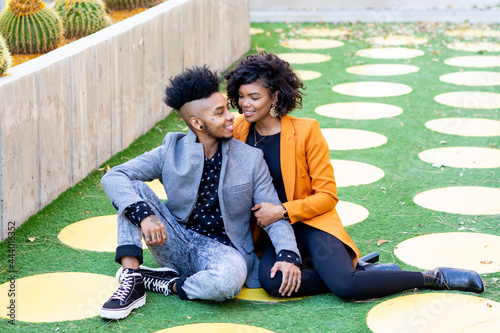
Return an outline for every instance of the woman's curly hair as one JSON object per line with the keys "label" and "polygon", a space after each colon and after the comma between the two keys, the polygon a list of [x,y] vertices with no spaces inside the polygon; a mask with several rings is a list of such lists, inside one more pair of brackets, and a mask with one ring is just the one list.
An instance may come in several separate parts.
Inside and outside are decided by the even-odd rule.
{"label": "woman's curly hair", "polygon": [[275,108],[279,116],[282,117],[296,108],[302,107],[302,92],[298,89],[305,89],[303,83],[293,70],[289,63],[281,59],[276,55],[264,53],[249,55],[242,59],[240,63],[232,70],[225,75],[227,82],[227,93],[228,99],[233,108],[237,108],[239,113],[243,113],[241,108],[238,104],[240,86],[248,84],[257,84],[269,90],[270,97],[274,92],[279,91],[277,102]]}

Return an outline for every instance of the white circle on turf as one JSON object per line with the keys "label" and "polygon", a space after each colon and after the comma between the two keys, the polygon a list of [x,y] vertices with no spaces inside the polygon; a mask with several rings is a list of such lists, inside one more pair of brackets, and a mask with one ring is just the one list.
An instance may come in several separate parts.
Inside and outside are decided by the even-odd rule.
{"label": "white circle on turf", "polygon": [[345,95],[361,97],[388,97],[404,95],[412,92],[412,88],[406,85],[397,83],[383,82],[376,82],[365,81],[361,82],[355,82],[340,84],[332,87],[332,91]]}
{"label": "white circle on turf", "polygon": [[474,56],[465,56],[459,57],[449,58],[444,61],[445,64],[458,67],[486,68],[493,67],[500,67],[500,56],[490,55],[478,55]]}
{"label": "white circle on turf", "polygon": [[301,80],[306,81],[315,79],[321,77],[322,74],[320,72],[307,70],[295,70],[295,72],[299,77]]}
{"label": "white circle on turf", "polygon": [[335,103],[323,105],[315,109],[315,112],[319,114],[327,117],[345,119],[358,119],[362,120],[388,118],[397,116],[403,113],[403,109],[399,107],[392,105],[380,103],[364,102],[346,102],[342,103]]}
{"label": "white circle on turf", "polygon": [[418,194],[413,199],[416,204],[427,209],[453,214],[472,215],[493,215],[500,214],[500,188],[473,186],[454,186],[452,187],[438,188],[425,191]]}
{"label": "white circle on turf", "polygon": [[411,65],[395,64],[372,64],[366,65],[353,66],[346,69],[347,72],[353,74],[371,76],[385,76],[402,75],[414,73],[419,71],[419,67]]}
{"label": "white circle on turf", "polygon": [[364,221],[369,216],[369,212],[367,209],[360,205],[353,203],[340,200],[335,207],[338,214],[342,222],[343,226],[347,226],[355,224]]}
{"label": "white circle on turf", "polygon": [[259,28],[252,28],[252,26],[249,30],[251,35],[256,35],[261,34],[265,32],[263,29]]}
{"label": "white circle on turf", "polygon": [[[15,320],[23,322],[55,322],[77,320],[98,316],[101,307],[118,288],[119,284],[115,277],[98,274],[75,272],[58,272],[54,273],[40,274],[16,279],[16,303]],[[9,294],[10,282],[0,285],[0,298],[1,304],[9,304],[10,300]],[[8,319],[6,310],[0,312],[0,317]]]}
{"label": "white circle on turf", "polygon": [[[115,252],[118,245],[117,240],[117,235],[118,231],[117,224],[117,215],[111,215],[94,217],[76,222],[69,225],[62,229],[58,234],[58,238],[61,242],[70,247],[90,251],[111,252]],[[143,243],[143,249],[147,249],[147,246]]]}
{"label": "white circle on turf", "polygon": [[367,38],[366,41],[367,43],[374,44],[390,46],[413,45],[426,43],[429,41],[423,37],[417,37],[409,35],[390,35],[388,36],[379,36]]}
{"label": "white circle on turf", "polygon": [[273,333],[273,331],[258,327],[240,324],[226,323],[199,323],[197,324],[191,324],[178,326],[157,331],[154,333],[196,333],[200,332],[207,333]]}
{"label": "white circle on turf", "polygon": [[458,72],[446,74],[439,77],[441,81],[457,85],[476,86],[489,86],[500,85],[500,73],[496,72],[484,71],[469,71],[465,72]]}
{"label": "white circle on turf", "polygon": [[418,155],[421,160],[440,166],[440,165],[459,168],[500,168],[500,150],[491,148],[469,147],[444,147],[440,148],[430,149],[422,152]]}
{"label": "white circle on turf", "polygon": [[466,29],[459,29],[447,30],[445,33],[450,36],[471,37],[499,37],[500,35],[500,31],[493,30],[488,28],[489,29],[472,29],[468,28]]}
{"label": "white circle on turf", "polygon": [[500,136],[500,121],[488,119],[470,118],[443,118],[429,121],[425,124],[426,127],[434,131],[446,134],[465,136],[478,137]]}
{"label": "white circle on turf", "polygon": [[303,36],[308,37],[337,37],[346,35],[351,33],[352,31],[351,29],[347,29],[343,27],[339,27],[341,28],[336,28],[332,29],[328,28],[308,28],[297,30],[296,33]]}
{"label": "white circle on turf", "polygon": [[331,59],[330,56],[324,54],[310,53],[281,53],[276,55],[283,60],[288,62],[291,64],[298,64],[319,63],[328,61]]}
{"label": "white circle on turf", "polygon": [[500,320],[500,303],[487,299],[475,296],[445,292],[440,293],[429,293],[408,295],[390,299],[376,305],[367,314],[367,324],[369,329],[375,333],[398,333],[402,332],[409,333],[436,332],[493,332],[498,331]]}
{"label": "white circle on turf", "polygon": [[353,161],[341,160],[330,160],[334,170],[337,187],[355,186],[373,183],[383,178],[385,174],[383,170],[375,166],[365,163]]}
{"label": "white circle on turf", "polygon": [[354,129],[333,128],[321,129],[321,130],[328,144],[330,150],[340,150],[363,149],[377,147],[387,143],[387,138],[383,135],[374,132]]}
{"label": "white circle on turf", "polygon": [[461,108],[488,109],[500,108],[500,94],[498,93],[475,91],[460,91],[458,92],[453,92],[445,93],[435,96],[434,99],[438,103],[450,106]]}
{"label": "white circle on turf", "polygon": [[360,50],[356,52],[356,55],[367,58],[380,59],[406,59],[413,58],[424,55],[426,53],[421,50],[399,47],[387,47],[385,48],[373,48]]}
{"label": "white circle on turf", "polygon": [[289,40],[285,42],[280,43],[280,45],[287,48],[296,49],[327,49],[341,47],[345,44],[339,41],[327,39],[312,39],[299,39]]}
{"label": "white circle on turf", "polygon": [[429,270],[438,267],[446,267],[459,268],[473,270],[479,273],[492,273],[500,271],[500,236],[473,232],[450,232],[448,233],[438,233],[422,235],[405,240],[396,246],[394,252],[397,257],[406,263],[419,268]]}
{"label": "white circle on turf", "polygon": [[478,53],[479,52],[499,52],[500,50],[500,43],[488,42],[455,42],[457,43],[448,44],[447,47],[454,50],[466,51]]}

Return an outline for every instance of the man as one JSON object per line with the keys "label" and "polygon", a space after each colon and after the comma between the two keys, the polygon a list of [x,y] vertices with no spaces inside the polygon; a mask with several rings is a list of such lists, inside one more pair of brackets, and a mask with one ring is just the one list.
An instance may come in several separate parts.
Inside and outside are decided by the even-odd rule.
{"label": "man", "polygon": [[[219,92],[220,78],[206,67],[194,67],[171,79],[166,89],[165,103],[179,112],[188,127],[188,133],[168,133],[161,146],[109,171],[102,179],[103,188],[118,212],[118,246],[115,260],[122,265],[117,274],[121,286],[102,307],[100,313],[101,317],[109,319],[124,319],[132,310],[145,305],[145,290],[162,292],[166,295],[177,293],[182,300],[198,299],[220,301],[232,298],[239,293],[244,283],[251,288],[259,287],[258,276],[258,259],[255,254],[249,224],[252,205],[264,202],[280,203],[261,151],[232,138],[234,116],[229,112],[227,101]],[[300,287],[300,258],[292,228],[286,220],[281,220],[265,228],[276,250],[278,261],[271,272],[281,270],[283,274],[281,293],[288,294]],[[161,179],[168,197],[167,203],[162,203],[144,182]],[[142,236],[160,268],[154,269],[142,266]]]}

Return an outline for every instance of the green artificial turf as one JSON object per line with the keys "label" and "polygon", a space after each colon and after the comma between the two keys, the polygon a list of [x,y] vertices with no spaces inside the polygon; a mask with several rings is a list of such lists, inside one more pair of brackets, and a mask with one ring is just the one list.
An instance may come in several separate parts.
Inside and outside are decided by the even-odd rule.
{"label": "green artificial turf", "polygon": [[[393,253],[394,247],[402,241],[420,235],[432,233],[465,231],[499,235],[500,216],[466,216],[433,211],[417,206],[412,198],[420,192],[434,188],[461,185],[473,186],[500,187],[499,169],[468,169],[447,167],[437,168],[419,159],[417,154],[426,149],[449,146],[500,147],[500,137],[466,137],[443,134],[429,130],[423,125],[429,120],[450,117],[470,117],[500,120],[500,110],[461,109],[438,104],[432,99],[435,95],[446,92],[474,90],[478,91],[499,92],[498,87],[466,87],[440,82],[438,76],[457,71],[461,68],[445,65],[443,61],[450,57],[470,55],[474,53],[447,49],[446,44],[459,39],[445,35],[444,31],[458,25],[421,23],[401,24],[252,24],[252,27],[264,29],[267,33],[252,36],[251,54],[261,50],[274,53],[305,52],[329,54],[332,60],[323,63],[294,65],[295,69],[313,70],[323,73],[320,78],[305,82],[306,86],[303,109],[294,111],[292,116],[316,118],[323,128],[346,128],[368,130],[388,136],[388,143],[378,148],[330,152],[330,158],[368,163],[384,170],[386,176],[373,184],[338,188],[338,195],[341,200],[356,203],[368,209],[370,214],[366,220],[346,228],[363,255],[378,250],[382,262],[395,262],[405,269],[416,269],[400,261]],[[133,312],[128,318],[118,321],[109,321],[96,317],[83,320],[48,323],[17,322],[13,326],[5,319],[0,319],[0,331],[39,332],[85,332],[108,331],[152,332],[165,328],[194,323],[225,322],[258,326],[277,332],[367,332],[366,316],[370,309],[383,301],[406,294],[429,292],[410,290],[380,299],[358,302],[344,301],[331,294],[319,295],[296,301],[273,303],[250,302],[236,299],[221,303],[198,301],[182,301],[176,296],[166,297],[149,291],[146,306]],[[59,241],[57,235],[62,228],[83,219],[116,213],[100,186],[100,179],[108,168],[122,163],[161,144],[167,131],[185,131],[186,126],[173,112],[124,151],[116,155],[74,187],[69,189],[19,228],[15,233],[16,278],[51,272],[70,271],[95,273],[114,276],[118,266],[114,261],[114,253],[99,253],[70,248]],[[363,58],[355,55],[355,51],[370,47],[364,40],[368,37],[389,34],[407,34],[426,37],[430,42],[415,47],[425,51],[425,55],[411,59],[388,60]],[[349,120],[324,117],[315,113],[314,109],[320,105],[350,101],[361,101],[386,103],[403,108],[403,114],[395,117],[375,120]],[[278,45],[283,39],[300,38],[294,31],[307,26],[330,27],[344,26],[355,30],[351,35],[337,39],[346,43],[343,47],[324,50],[291,50]],[[413,93],[397,97],[369,98],[346,96],[332,92],[331,88],[337,84],[357,81],[383,81],[407,84],[413,88]],[[411,64],[421,68],[417,73],[394,76],[363,76],[346,73],[345,68],[356,65],[380,63]],[[499,273],[482,275],[487,290],[479,297],[500,301]],[[0,244],[0,284],[9,280],[7,241]],[[151,257],[146,251],[144,264],[156,266]],[[498,71],[498,68],[478,69],[463,68],[467,70]],[[493,38],[473,38],[477,41],[498,41]],[[388,240],[381,245],[377,245],[378,240]],[[498,25],[491,24],[490,28],[498,30]]]}

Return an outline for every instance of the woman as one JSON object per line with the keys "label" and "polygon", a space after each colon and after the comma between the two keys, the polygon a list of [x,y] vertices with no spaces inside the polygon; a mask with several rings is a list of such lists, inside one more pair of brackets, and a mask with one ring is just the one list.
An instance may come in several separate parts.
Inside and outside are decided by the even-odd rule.
{"label": "woman", "polygon": [[[248,56],[226,75],[228,101],[245,116],[235,119],[234,137],[250,145],[262,149],[282,205],[260,204],[253,208],[258,226],[264,227],[282,218],[288,219],[292,225],[303,260],[301,267],[302,280],[299,290],[285,296],[302,296],[330,292],[344,299],[364,299],[378,297],[413,288],[451,289],[478,292],[484,291],[482,280],[476,272],[449,268],[440,268],[425,272],[412,272],[397,270],[384,270],[388,267],[371,265],[356,269],[360,253],[345,230],[335,209],[338,199],[333,170],[329,156],[329,149],[316,120],[292,117],[288,113],[301,106],[302,99],[300,90],[305,88],[288,63],[275,55],[262,53]],[[269,273],[276,259],[272,245],[268,243],[264,250],[259,271],[259,279],[264,289],[271,295],[278,295],[282,276]]]}

